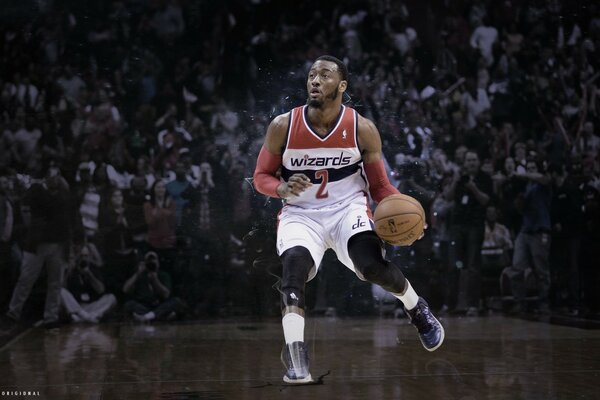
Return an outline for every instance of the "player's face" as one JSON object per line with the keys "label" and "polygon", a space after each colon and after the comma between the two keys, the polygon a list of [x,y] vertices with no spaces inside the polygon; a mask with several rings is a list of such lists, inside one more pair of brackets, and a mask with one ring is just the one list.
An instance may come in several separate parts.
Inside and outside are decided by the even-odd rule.
{"label": "player's face", "polygon": [[308,105],[312,107],[319,108],[328,103],[333,101],[345,91],[347,85],[347,81],[342,81],[337,64],[329,61],[319,60],[313,64],[309,72],[307,81],[308,101]]}

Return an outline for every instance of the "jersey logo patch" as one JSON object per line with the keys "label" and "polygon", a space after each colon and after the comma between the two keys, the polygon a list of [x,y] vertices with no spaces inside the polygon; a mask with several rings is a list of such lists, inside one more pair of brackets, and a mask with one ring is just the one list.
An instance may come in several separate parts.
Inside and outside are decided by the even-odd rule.
{"label": "jersey logo patch", "polygon": [[357,229],[366,225],[366,223],[365,221],[361,221],[361,216],[357,216],[357,221],[356,223],[352,225],[352,230],[353,230]]}

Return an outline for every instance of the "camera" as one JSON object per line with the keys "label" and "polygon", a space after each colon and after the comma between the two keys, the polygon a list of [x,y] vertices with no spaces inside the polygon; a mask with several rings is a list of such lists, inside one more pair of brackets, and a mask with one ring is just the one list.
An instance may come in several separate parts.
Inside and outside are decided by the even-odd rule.
{"label": "camera", "polygon": [[145,262],[147,270],[151,272],[156,272],[158,269],[158,263],[156,259],[151,259],[153,258],[146,260],[146,262]]}
{"label": "camera", "polygon": [[81,270],[82,270],[89,267],[89,262],[86,260],[80,260],[78,264],[78,268]]}
{"label": "camera", "polygon": [[147,261],[146,263],[146,267],[148,271],[152,272],[156,272],[158,268],[158,265],[156,261]]}
{"label": "camera", "polygon": [[470,178],[469,175],[462,175],[459,180],[459,184],[461,184],[463,185],[469,182]]}
{"label": "camera", "polygon": [[144,258],[144,262],[147,270],[151,272],[156,272],[158,269],[159,264],[158,261],[158,257],[156,253],[151,251],[146,254]]}

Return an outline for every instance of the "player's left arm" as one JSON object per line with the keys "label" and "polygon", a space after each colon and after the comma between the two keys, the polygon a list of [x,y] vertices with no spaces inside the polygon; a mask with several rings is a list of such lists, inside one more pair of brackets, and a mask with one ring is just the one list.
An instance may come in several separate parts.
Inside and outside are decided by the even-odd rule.
{"label": "player's left arm", "polygon": [[359,115],[358,116],[358,144],[361,151],[365,171],[369,185],[369,191],[372,197],[376,202],[380,202],[384,198],[391,195],[401,193],[390,182],[387,175],[383,161],[381,137],[378,130],[372,121]]}

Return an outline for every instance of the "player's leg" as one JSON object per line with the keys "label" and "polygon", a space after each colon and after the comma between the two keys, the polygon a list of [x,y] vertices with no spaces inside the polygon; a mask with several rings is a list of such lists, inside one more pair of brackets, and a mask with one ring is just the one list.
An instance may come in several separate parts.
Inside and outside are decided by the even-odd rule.
{"label": "player's leg", "polygon": [[350,205],[339,218],[337,236],[334,240],[336,246],[335,250],[340,261],[353,270],[360,278],[380,286],[402,301],[409,317],[417,329],[423,346],[430,351],[437,349],[442,343],[444,338],[444,331],[442,326],[429,309],[427,302],[416,293],[398,266],[383,257],[382,241],[372,229],[370,224],[361,224],[356,221],[368,221],[368,211],[366,203],[357,202]]}
{"label": "player's leg", "polygon": [[321,226],[306,218],[296,215],[284,215],[280,220],[277,237],[277,247],[283,266],[281,285],[282,311],[282,325],[284,333],[285,345],[282,354],[282,360],[287,369],[286,374],[283,378],[285,382],[294,384],[311,382],[312,378],[309,371],[309,364],[307,347],[304,339],[305,311],[305,284],[316,275],[316,270],[326,249]]}
{"label": "player's leg", "polygon": [[282,360],[288,369],[283,381],[290,383],[304,383],[311,382],[312,378],[309,371],[308,349],[304,340],[305,314],[305,284],[308,279],[310,270],[314,264],[311,254],[307,248],[300,246],[295,246],[285,251],[281,256],[283,267],[281,286],[282,310],[282,325],[284,333],[285,345],[282,355]]}
{"label": "player's leg", "polygon": [[427,303],[423,298],[419,297],[398,266],[391,262],[384,259],[382,254],[381,241],[373,231],[354,234],[348,241],[347,249],[349,257],[357,272],[368,281],[379,285],[403,302],[406,311],[409,318],[418,331],[420,339],[426,350],[433,351],[440,347],[444,339],[444,330],[442,326],[431,312]]}

